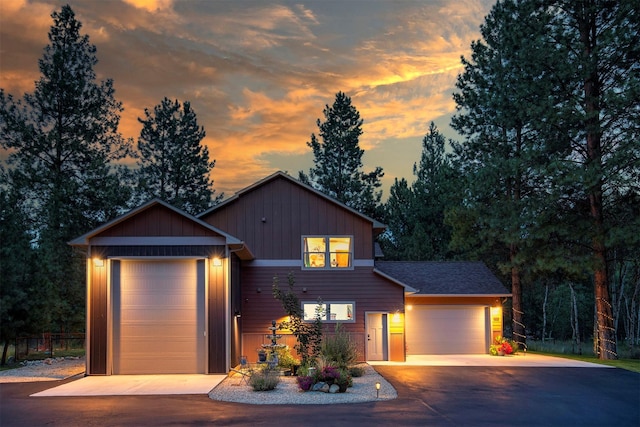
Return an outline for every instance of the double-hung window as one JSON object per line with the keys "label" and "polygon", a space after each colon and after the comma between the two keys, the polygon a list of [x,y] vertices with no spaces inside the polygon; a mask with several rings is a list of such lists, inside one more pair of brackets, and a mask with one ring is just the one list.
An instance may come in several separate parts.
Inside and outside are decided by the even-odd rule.
{"label": "double-hung window", "polygon": [[355,302],[345,302],[341,301],[323,302],[320,304],[317,302],[305,301],[302,303],[304,314],[304,321],[314,321],[318,315],[323,322],[355,322]]}
{"label": "double-hung window", "polygon": [[353,268],[353,238],[350,236],[303,236],[302,240],[303,252],[303,269],[349,269]]}

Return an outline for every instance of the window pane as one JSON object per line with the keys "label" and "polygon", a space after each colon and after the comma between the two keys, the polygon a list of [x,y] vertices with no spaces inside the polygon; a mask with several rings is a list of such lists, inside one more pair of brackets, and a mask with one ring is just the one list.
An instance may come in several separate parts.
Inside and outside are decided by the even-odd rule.
{"label": "window pane", "polygon": [[312,268],[324,268],[326,263],[325,262],[326,252],[325,254],[326,246],[325,238],[319,237],[304,237],[304,261],[305,267]]}
{"label": "window pane", "polygon": [[[316,319],[316,309],[319,304],[315,303],[304,303],[303,306],[304,316],[304,320],[312,321]],[[320,317],[323,321],[327,319],[327,308],[326,304],[321,304],[321,310]]]}
{"label": "window pane", "polygon": [[338,320],[347,321],[353,319],[353,304],[349,303],[332,303],[329,308],[331,315],[331,320]]}
{"label": "window pane", "polygon": [[329,245],[331,261],[331,267],[342,268],[351,266],[351,237],[331,237]]}

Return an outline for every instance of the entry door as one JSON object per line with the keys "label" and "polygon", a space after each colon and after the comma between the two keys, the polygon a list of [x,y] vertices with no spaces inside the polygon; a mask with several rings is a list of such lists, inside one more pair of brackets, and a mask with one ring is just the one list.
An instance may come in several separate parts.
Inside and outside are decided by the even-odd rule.
{"label": "entry door", "polygon": [[387,348],[387,315],[383,313],[367,313],[367,360],[376,361],[386,360]]}

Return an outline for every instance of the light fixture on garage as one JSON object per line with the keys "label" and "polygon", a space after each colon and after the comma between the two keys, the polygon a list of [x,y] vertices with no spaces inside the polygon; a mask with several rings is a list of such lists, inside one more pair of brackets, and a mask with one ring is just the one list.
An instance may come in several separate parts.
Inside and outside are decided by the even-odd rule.
{"label": "light fixture on garage", "polygon": [[94,258],[93,261],[95,267],[103,267],[104,265],[104,260],[99,258]]}
{"label": "light fixture on garage", "polygon": [[400,315],[399,310],[396,310],[392,317],[392,321],[395,323],[400,323]]}
{"label": "light fixture on garage", "polygon": [[222,260],[218,257],[214,257],[212,260],[212,265],[215,267],[221,267],[222,265]]}
{"label": "light fixture on garage", "polygon": [[236,310],[234,314],[237,319],[240,318],[241,318],[241,312],[238,310]]}

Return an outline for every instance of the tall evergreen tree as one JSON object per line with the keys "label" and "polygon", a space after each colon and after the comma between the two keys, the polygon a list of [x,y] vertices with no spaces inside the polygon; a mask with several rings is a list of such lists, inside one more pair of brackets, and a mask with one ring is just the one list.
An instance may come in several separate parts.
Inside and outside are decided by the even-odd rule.
{"label": "tall evergreen tree", "polygon": [[321,143],[313,133],[310,140],[307,144],[313,150],[315,166],[309,170],[308,176],[300,170],[299,179],[305,183],[358,211],[374,218],[380,218],[380,203],[382,192],[377,190],[381,185],[380,180],[384,174],[381,167],[376,167],[374,171],[367,173],[362,172],[362,157],[365,151],[359,147],[359,138],[362,134],[362,126],[363,122],[358,111],[351,103],[351,98],[342,92],[338,92],[332,106],[326,105],[323,111],[325,119],[324,123],[317,119],[317,125],[320,131]]}
{"label": "tall evergreen tree", "polygon": [[157,197],[192,214],[201,213],[224,196],[220,195],[214,199],[213,181],[210,174],[215,165],[215,160],[210,162],[208,148],[200,143],[205,136],[205,130],[198,125],[196,115],[189,102],[185,102],[182,106],[178,100],[172,101],[165,97],[159,105],[155,106],[153,112],[145,108],[145,119],[138,119],[143,125],[138,143],[139,157],[137,176],[138,185],[137,190],[139,198]]}
{"label": "tall evergreen tree", "polygon": [[80,35],[81,26],[70,6],[63,6],[60,12],[53,12],[52,17],[54,22],[49,33],[49,42],[38,64],[42,75],[36,84],[34,93],[25,95],[22,102],[0,91],[0,144],[10,152],[8,160],[13,178],[12,182],[27,198],[28,213],[38,253],[37,276],[38,285],[50,301],[44,316],[49,318],[51,327],[70,328],[84,323],[84,263],[72,251],[66,242],[118,214],[129,198],[128,189],[121,187],[119,172],[111,163],[123,158],[129,153],[130,145],[117,131],[121,104],[115,100],[112,80],[97,82],[93,68],[97,62],[95,46],[90,44],[88,35]]}
{"label": "tall evergreen tree", "polygon": [[8,174],[0,167],[0,243],[0,307],[0,342],[4,344],[0,361],[0,365],[5,365],[7,358],[7,351],[10,344],[14,342],[18,335],[34,332],[35,327],[34,320],[29,314],[30,310],[34,308],[32,304],[35,300],[33,289],[33,278],[31,266],[34,260],[33,251],[30,245],[31,238],[28,227],[29,223],[23,209],[24,205],[24,196],[14,187],[9,185]]}
{"label": "tall evergreen tree", "polygon": [[449,258],[450,228],[444,221],[445,212],[452,201],[450,197],[454,176],[450,161],[445,152],[445,139],[432,122],[427,133],[422,141],[422,150],[420,162],[414,165],[413,170],[416,179],[410,188],[406,179],[396,180],[390,190],[390,196],[385,206],[385,221],[389,228],[380,240],[386,257],[390,259],[413,260],[443,260]]}
{"label": "tall evergreen tree", "polygon": [[[523,270],[529,261],[527,250],[534,245],[530,229],[533,215],[545,205],[545,174],[541,172],[541,161],[546,161],[540,152],[540,140],[533,126],[537,109],[543,107],[535,103],[538,93],[544,93],[546,82],[538,78],[538,63],[543,59],[541,50],[536,44],[542,36],[543,30],[538,23],[541,18],[533,12],[534,7],[509,0],[497,2],[481,27],[482,41],[472,42],[472,56],[470,61],[463,58],[464,72],[458,77],[457,88],[461,91],[453,95],[459,112],[453,117],[452,127],[467,138],[464,144],[453,147],[467,181],[461,188],[464,212],[459,208],[449,213],[449,220],[457,227],[456,232],[471,233],[463,239],[474,242],[490,254],[496,244],[502,244],[506,257],[499,264],[502,270],[510,273],[512,293],[512,331],[516,340],[524,345],[526,336],[522,298],[522,282]],[[461,218],[474,218],[475,225],[470,229]]]}
{"label": "tall evergreen tree", "polygon": [[556,49],[562,56],[563,61],[549,63],[549,73],[564,90],[550,94],[554,101],[554,108],[545,110],[541,122],[552,124],[558,129],[554,135],[569,143],[570,153],[555,166],[559,172],[554,175],[554,188],[567,199],[573,209],[573,228],[585,231],[581,244],[586,240],[589,251],[580,264],[592,271],[596,312],[596,333],[594,337],[599,357],[605,359],[617,358],[617,346],[610,292],[611,284],[610,257],[612,247],[633,245],[639,222],[619,220],[624,216],[616,214],[627,210],[618,203],[632,203],[640,193],[640,15],[640,3],[636,0],[613,2],[594,0],[559,0],[542,4],[552,19],[548,27],[549,39],[548,47]]}
{"label": "tall evergreen tree", "polygon": [[503,265],[511,267],[514,298],[514,331],[519,334],[516,308],[520,293],[516,286],[524,269],[573,275],[592,271],[597,316],[596,341],[600,358],[616,358],[615,334],[609,295],[608,251],[612,244],[623,241],[632,233],[629,225],[615,220],[614,207],[617,200],[630,200],[634,197],[613,197],[619,192],[632,196],[638,194],[639,158],[639,83],[638,49],[639,25],[637,1],[605,2],[594,0],[572,1],[509,0],[497,2],[482,27],[483,42],[474,42],[472,61],[463,61],[465,69],[458,82],[459,93],[454,96],[460,110],[451,124],[468,139],[457,151],[469,179],[462,218],[474,217],[474,229],[484,242],[501,242],[509,247],[510,260]]}

